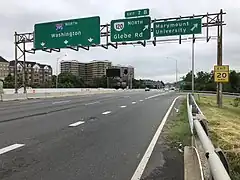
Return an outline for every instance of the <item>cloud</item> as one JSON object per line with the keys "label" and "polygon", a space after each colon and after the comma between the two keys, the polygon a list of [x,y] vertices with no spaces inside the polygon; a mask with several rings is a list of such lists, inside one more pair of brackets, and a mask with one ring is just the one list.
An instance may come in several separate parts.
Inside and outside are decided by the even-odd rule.
{"label": "cloud", "polygon": [[[71,0],[67,1],[63,0],[44,0],[38,1],[24,0],[24,2],[16,0],[9,0],[1,4],[0,11],[0,19],[1,25],[0,34],[1,38],[0,45],[0,55],[10,60],[14,59],[14,39],[13,35],[15,31],[20,33],[25,32],[32,32],[35,23],[92,16],[100,15],[101,19],[101,24],[109,23],[112,19],[124,18],[124,11],[134,9],[149,8],[152,19],[157,18],[162,18],[201,14],[219,12],[221,8],[228,13],[224,17],[224,21],[228,24],[224,27],[223,42],[223,60],[224,64],[229,64],[231,69],[240,70],[240,63],[239,59],[240,55],[239,47],[240,41],[240,23],[237,19],[240,15],[240,0],[200,0],[182,0],[184,1],[174,0],[165,1],[153,0],[148,1],[142,0],[123,0],[119,1],[113,0]],[[72,60],[77,60],[87,62],[94,60],[110,60],[114,64],[131,65],[135,67],[136,77],[143,78],[149,78],[157,80],[171,81],[175,80],[175,59],[177,59],[179,77],[188,72],[191,68],[191,42],[186,42],[181,44],[176,43],[158,44],[155,48],[152,44],[145,47],[129,45],[115,49],[110,47],[108,50],[101,48],[93,48],[89,51],[81,50],[77,52],[65,49],[58,53],[47,53],[38,51],[35,55],[28,54],[26,59],[49,64],[55,69],[56,65],[56,59],[66,53],[69,55],[63,59]],[[207,43],[204,41],[198,41],[195,45],[195,71],[208,71],[212,69],[217,60],[217,41],[214,39]],[[210,36],[216,35],[216,27],[210,29]],[[206,31],[204,27],[202,36],[206,35]],[[29,45],[26,47],[30,48],[33,46]]]}

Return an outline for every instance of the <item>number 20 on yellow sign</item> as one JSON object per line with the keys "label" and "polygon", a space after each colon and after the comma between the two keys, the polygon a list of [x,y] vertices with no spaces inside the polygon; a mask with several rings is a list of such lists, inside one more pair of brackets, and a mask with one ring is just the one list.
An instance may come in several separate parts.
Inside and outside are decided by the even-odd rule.
{"label": "number 20 on yellow sign", "polygon": [[229,65],[216,66],[215,64],[214,69],[214,81],[216,82],[220,82],[225,83],[229,82]]}

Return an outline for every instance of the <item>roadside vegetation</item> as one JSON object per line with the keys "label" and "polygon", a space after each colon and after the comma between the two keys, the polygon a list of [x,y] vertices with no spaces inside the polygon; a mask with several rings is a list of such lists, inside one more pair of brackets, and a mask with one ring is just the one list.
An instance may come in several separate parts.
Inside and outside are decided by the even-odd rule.
{"label": "roadside vegetation", "polygon": [[216,104],[216,96],[197,96],[200,98],[196,98],[201,110],[206,117],[209,122],[209,127],[211,139],[216,147],[220,147],[225,152],[230,165],[231,175],[232,180],[240,180],[240,98],[223,97],[223,108],[218,108]]}
{"label": "roadside vegetation", "polygon": [[185,97],[181,102],[178,113],[174,116],[172,121],[169,121],[172,123],[169,123],[168,127],[169,131],[168,136],[171,141],[171,145],[175,146],[177,144],[181,143],[182,145],[182,147],[191,145],[190,144],[191,136],[189,124],[187,118],[188,120],[187,109],[187,102]]}

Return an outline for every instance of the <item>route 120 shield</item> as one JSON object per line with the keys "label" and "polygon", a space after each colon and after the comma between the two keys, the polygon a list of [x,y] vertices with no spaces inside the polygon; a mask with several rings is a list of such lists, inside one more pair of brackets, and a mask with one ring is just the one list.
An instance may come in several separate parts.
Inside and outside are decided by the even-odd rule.
{"label": "route 120 shield", "polygon": [[115,23],[114,24],[114,29],[117,31],[122,31],[124,28],[124,22],[117,22]]}

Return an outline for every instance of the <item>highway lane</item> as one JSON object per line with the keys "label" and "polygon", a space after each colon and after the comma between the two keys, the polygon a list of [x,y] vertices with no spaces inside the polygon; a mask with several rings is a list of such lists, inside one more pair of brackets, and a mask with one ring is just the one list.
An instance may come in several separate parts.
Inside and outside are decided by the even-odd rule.
{"label": "highway lane", "polygon": [[[66,126],[67,123],[71,124],[75,122],[84,121],[94,121],[100,113],[105,113],[110,110],[114,112],[113,108],[117,109],[126,107],[139,100],[145,100],[145,98],[154,97],[155,95],[164,94],[159,92],[130,92],[132,91],[121,94],[114,94],[93,96],[83,97],[80,99],[71,97],[67,97],[64,99],[58,99],[58,101],[55,99],[50,100],[45,98],[44,104],[39,104],[37,101],[34,105],[32,102],[27,106],[15,108],[13,113],[9,113],[6,108],[6,112],[1,112],[0,129],[0,147],[3,147],[14,142],[14,141],[23,140],[25,141],[31,139],[30,137],[58,130]],[[67,101],[71,99],[72,101],[69,103],[64,103],[60,106],[56,104],[52,105],[53,102],[58,102]],[[22,111],[27,115],[37,115],[24,118],[20,118],[24,116],[23,115]],[[29,112],[28,108],[34,109],[35,105],[36,106],[35,110]],[[9,111],[12,112],[11,106],[9,107]],[[20,119],[12,119],[12,117]],[[16,131],[12,131],[12,129],[16,129]],[[6,122],[3,121],[5,117]],[[70,115],[73,118],[69,118]],[[39,111],[39,106],[41,107]]]}
{"label": "highway lane", "polygon": [[[87,100],[72,108],[43,115],[35,116],[8,122],[0,123],[0,149],[15,143],[24,144],[24,146],[1,155],[2,167],[0,173],[0,179],[103,179],[130,179],[134,172],[150,141],[173,99],[176,95],[174,93],[162,94],[158,92],[129,92],[121,94],[116,94],[98,102],[95,97],[86,97]],[[68,101],[68,98],[64,98],[60,101]],[[79,123],[71,127],[68,126],[75,123]],[[47,102],[51,103],[52,101],[48,99]]]}
{"label": "highway lane", "polygon": [[[0,103],[0,122],[13,120],[18,119],[22,117],[27,117],[37,115],[43,115],[49,113],[64,110],[68,110],[66,109],[77,107],[80,105],[95,103],[111,99],[126,98],[126,96],[130,96],[133,97],[137,95],[142,93],[141,91],[139,92],[126,91],[124,92],[113,93],[105,94],[95,94],[83,96],[62,97],[58,98],[41,99],[24,101],[20,101],[8,102]],[[157,92],[152,92],[148,94],[156,93]]]}

